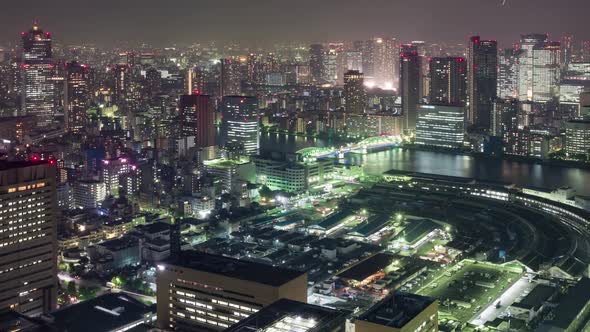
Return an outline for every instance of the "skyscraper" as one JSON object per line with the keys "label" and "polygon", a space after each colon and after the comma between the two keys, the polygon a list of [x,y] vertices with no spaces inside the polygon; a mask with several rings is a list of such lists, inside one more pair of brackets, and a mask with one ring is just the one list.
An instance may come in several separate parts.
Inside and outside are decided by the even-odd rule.
{"label": "skyscraper", "polygon": [[311,44],[309,51],[309,62],[310,68],[311,78],[313,82],[321,82],[324,76],[324,49],[323,45],[319,44]]}
{"label": "skyscraper", "polygon": [[546,42],[533,46],[533,90],[532,102],[544,103],[551,100],[559,95],[560,65],[560,42]]}
{"label": "skyscraper", "polygon": [[221,107],[223,120],[222,128],[225,144],[230,144],[241,145],[246,154],[251,155],[256,155],[259,151],[259,124],[257,104],[257,100],[255,97],[235,96],[223,96]]}
{"label": "skyscraper", "polygon": [[221,74],[220,89],[221,87],[220,95],[222,96],[241,95],[241,84],[242,79],[240,71],[240,61],[236,58],[226,58],[221,60]]}
{"label": "skyscraper", "polygon": [[128,95],[131,83],[131,69],[129,65],[125,64],[116,64],[114,68],[114,89],[113,100],[115,104],[121,107],[125,105]]}
{"label": "skyscraper", "polygon": [[56,236],[57,222],[57,209],[54,162],[43,161],[27,162],[23,161],[13,162],[1,161],[0,167],[0,235],[0,309],[11,309],[29,315],[38,315],[55,309],[57,302],[57,240]]}
{"label": "skyscraper", "polygon": [[395,38],[383,37],[377,37],[367,42],[371,44],[369,48],[370,52],[369,56],[372,58],[373,72],[374,83],[381,88],[391,89],[395,86],[397,74],[397,56],[398,44]]}
{"label": "skyscraper", "polygon": [[519,55],[522,51],[509,48],[499,52],[498,63],[497,97],[505,99],[508,98],[518,98],[519,94],[518,74],[519,66]]}
{"label": "skyscraper", "polygon": [[545,34],[527,34],[521,36],[519,47],[521,51],[519,55],[518,79],[519,89],[518,87],[520,101],[533,101],[533,87],[534,83],[533,79],[534,57],[534,49],[537,45],[541,45],[548,41],[548,36]]}
{"label": "skyscraper", "polygon": [[191,95],[184,95],[180,96],[179,107],[179,131],[181,137],[188,137],[193,136],[195,139],[195,147],[204,147],[215,146],[215,114],[212,99],[207,95],[193,94]]}
{"label": "skyscraper", "polygon": [[88,105],[88,99],[89,95],[88,86],[89,74],[87,66],[74,61],[66,64],[66,71],[64,89],[65,126],[67,131],[78,133],[82,131],[86,122],[86,113]]}
{"label": "skyscraper", "polygon": [[23,72],[22,77],[23,81],[22,110],[26,115],[36,115],[38,126],[46,126],[52,123],[56,105],[55,100],[55,85],[52,79],[54,68],[52,57],[52,41],[51,34],[42,30],[35,21],[34,26],[27,32],[22,33],[23,50],[21,67]]}
{"label": "skyscraper", "polygon": [[458,106],[465,105],[467,92],[466,90],[467,78],[467,63],[464,57],[437,57],[429,59],[429,75],[430,79],[429,94],[429,103],[443,105],[456,105]]}
{"label": "skyscraper", "polygon": [[351,70],[344,73],[344,87],[345,107],[345,111],[348,113],[360,114],[364,113],[365,101],[364,82],[363,78],[363,74],[358,71]]}
{"label": "skyscraper", "polygon": [[415,131],[416,125],[418,106],[421,98],[420,93],[422,89],[421,84],[421,75],[422,57],[419,56],[417,46],[412,44],[401,45],[400,56],[400,93],[402,100],[402,111],[404,118],[404,129],[408,131]]}
{"label": "skyscraper", "polygon": [[566,65],[573,61],[573,36],[571,35],[564,35],[561,39],[561,59],[560,63],[563,65]]}
{"label": "skyscraper", "polygon": [[469,43],[468,66],[468,92],[469,107],[467,117],[468,123],[482,130],[487,131],[491,129],[493,103],[496,98],[497,92],[497,66],[498,62],[497,53],[497,42],[494,40],[481,40],[479,36],[472,36]]}

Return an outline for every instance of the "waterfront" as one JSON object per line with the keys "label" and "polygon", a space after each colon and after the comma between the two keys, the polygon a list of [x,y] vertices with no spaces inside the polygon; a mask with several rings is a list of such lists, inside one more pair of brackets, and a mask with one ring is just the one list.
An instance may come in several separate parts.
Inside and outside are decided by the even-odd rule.
{"label": "waterfront", "polygon": [[[468,177],[510,183],[527,187],[556,188],[562,186],[574,187],[579,195],[590,195],[590,189],[584,180],[590,178],[590,170],[585,169],[536,164],[522,161],[495,159],[430,151],[411,150],[398,148],[363,155],[354,153],[347,154],[340,162],[358,165],[363,165],[366,173],[372,175],[376,175],[388,170],[393,169],[453,176]],[[305,147],[314,146],[331,146],[325,140],[314,138],[296,137],[291,135],[277,134],[261,135],[261,149],[266,150],[288,152],[294,152]]]}

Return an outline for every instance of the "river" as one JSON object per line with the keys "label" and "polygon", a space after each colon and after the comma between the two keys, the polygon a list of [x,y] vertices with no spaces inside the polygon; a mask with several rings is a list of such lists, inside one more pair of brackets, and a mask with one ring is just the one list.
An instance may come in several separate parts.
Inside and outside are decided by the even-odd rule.
{"label": "river", "polygon": [[[578,194],[590,196],[590,170],[549,165],[543,165],[519,161],[494,159],[429,151],[398,149],[369,153],[365,155],[354,153],[347,154],[341,162],[358,165],[363,165],[367,174],[377,175],[391,169],[473,178],[511,183],[525,187],[534,187],[552,189],[562,186],[569,186],[575,189]],[[278,134],[261,134],[261,151],[294,152],[305,147],[316,146],[322,147],[332,145],[322,139],[298,137],[292,135]]]}

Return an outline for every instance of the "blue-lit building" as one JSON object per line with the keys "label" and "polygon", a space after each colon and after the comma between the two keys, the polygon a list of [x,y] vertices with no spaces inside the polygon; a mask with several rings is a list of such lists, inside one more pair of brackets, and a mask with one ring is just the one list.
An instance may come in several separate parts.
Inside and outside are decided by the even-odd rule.
{"label": "blue-lit building", "polygon": [[460,148],[464,145],[465,115],[464,107],[460,106],[426,105],[419,105],[419,109],[416,130],[416,144],[420,145],[450,148]]}

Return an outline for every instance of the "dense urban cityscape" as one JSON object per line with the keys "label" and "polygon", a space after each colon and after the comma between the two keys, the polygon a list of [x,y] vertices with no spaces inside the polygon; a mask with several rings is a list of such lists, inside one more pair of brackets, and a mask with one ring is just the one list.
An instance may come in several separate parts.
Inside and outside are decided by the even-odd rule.
{"label": "dense urban cityscape", "polygon": [[50,24],[32,18],[21,34],[0,42],[0,331],[136,332],[171,331],[287,332],[590,331],[590,38],[515,30],[512,40],[497,41],[490,36],[473,34],[458,41],[400,39],[395,32],[367,36],[363,39],[269,42],[264,46],[246,41],[197,41],[183,45],[171,39],[168,46],[153,46],[147,41],[131,41],[124,46],[63,42],[69,37],[52,33]]}

